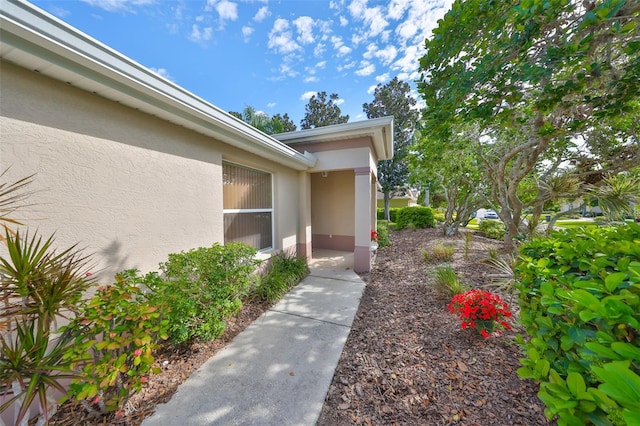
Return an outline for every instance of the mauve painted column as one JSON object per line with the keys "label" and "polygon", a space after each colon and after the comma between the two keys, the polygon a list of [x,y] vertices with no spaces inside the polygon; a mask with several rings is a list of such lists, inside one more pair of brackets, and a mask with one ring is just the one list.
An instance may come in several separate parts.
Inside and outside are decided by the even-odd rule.
{"label": "mauve painted column", "polygon": [[310,174],[304,170],[299,173],[298,221],[297,242],[297,255],[306,258],[307,262],[311,261],[312,257],[312,238],[311,215],[311,181]]}
{"label": "mauve painted column", "polygon": [[354,271],[359,273],[369,271],[371,259],[370,250],[371,212],[371,200],[372,196],[371,185],[371,169],[368,167],[354,168],[355,174],[355,238],[354,261]]}

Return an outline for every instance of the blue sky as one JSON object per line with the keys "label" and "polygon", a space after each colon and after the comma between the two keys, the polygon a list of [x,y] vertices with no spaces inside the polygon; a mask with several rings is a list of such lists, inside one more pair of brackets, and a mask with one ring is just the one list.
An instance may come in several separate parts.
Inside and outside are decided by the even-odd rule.
{"label": "blue sky", "polygon": [[377,84],[387,82],[395,76],[412,84],[418,76],[419,59],[424,53],[422,43],[450,7],[453,0],[393,0],[389,1],[345,0],[170,0],[38,0],[33,3],[96,39],[122,53],[226,111],[241,111],[248,105],[272,115],[288,113],[299,128],[309,97],[316,92],[339,93],[341,113],[350,115],[350,122],[366,119],[361,104],[373,101],[373,91]]}

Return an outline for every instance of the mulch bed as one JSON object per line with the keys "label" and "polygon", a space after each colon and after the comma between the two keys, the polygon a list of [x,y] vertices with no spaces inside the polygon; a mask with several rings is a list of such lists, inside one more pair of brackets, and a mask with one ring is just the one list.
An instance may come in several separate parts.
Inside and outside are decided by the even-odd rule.
{"label": "mulch bed", "polygon": [[[489,283],[495,271],[481,261],[488,256],[488,249],[500,250],[503,243],[474,234],[467,257],[464,253],[465,239],[460,237],[444,237],[440,229],[395,232],[391,234],[392,245],[379,250],[376,265],[366,277],[367,285],[351,332],[342,355],[322,411],[318,426],[352,425],[550,425],[543,414],[544,406],[537,397],[537,384],[519,379],[517,373],[521,351],[513,340],[519,330],[507,331],[500,336],[484,339],[474,330],[462,330],[456,317],[446,310],[449,299],[439,294],[432,285],[432,273],[437,264],[426,264],[419,249],[430,249],[439,241],[455,245],[455,254],[451,264],[465,283],[475,289]],[[515,301],[509,305],[515,311]]]}
{"label": "mulch bed", "polygon": [[[354,425],[549,425],[543,414],[544,405],[537,399],[537,384],[519,379],[516,373],[522,352],[513,341],[518,329],[485,340],[473,330],[461,330],[459,321],[445,309],[449,299],[440,295],[431,285],[433,269],[439,265],[425,263],[420,252],[420,248],[431,249],[438,240],[455,244],[456,249],[452,265],[464,282],[473,287],[480,287],[490,281],[493,270],[481,262],[487,255],[489,249],[500,250],[501,243],[474,234],[468,256],[464,255],[465,240],[459,237],[444,237],[440,229],[392,232],[391,236],[392,246],[379,249],[376,266],[363,277],[367,284],[358,312],[324,404],[318,426]],[[187,346],[167,346],[156,356],[163,373],[151,376],[147,387],[139,394],[134,396],[118,417],[89,418],[78,405],[67,403],[62,406],[50,425],[137,425],[154,410],[156,404],[168,401],[179,386],[190,374],[229,342],[269,307],[264,304],[250,303],[245,305],[239,315],[230,322],[223,337],[207,344],[197,343]],[[515,311],[515,302],[509,305]]]}

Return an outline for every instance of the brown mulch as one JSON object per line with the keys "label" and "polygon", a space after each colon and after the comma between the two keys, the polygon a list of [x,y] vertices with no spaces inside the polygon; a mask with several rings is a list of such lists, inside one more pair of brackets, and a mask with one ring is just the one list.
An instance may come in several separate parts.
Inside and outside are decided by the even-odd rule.
{"label": "brown mulch", "polygon": [[[543,413],[544,405],[536,398],[537,386],[532,382],[519,379],[516,373],[521,353],[513,339],[519,330],[507,331],[501,336],[484,339],[472,330],[461,330],[459,321],[447,311],[448,298],[442,296],[431,286],[433,271],[438,265],[425,263],[420,252],[420,248],[431,249],[438,240],[455,244],[456,249],[452,265],[464,282],[474,288],[489,283],[494,270],[480,261],[487,257],[489,249],[499,250],[502,243],[473,235],[468,256],[464,255],[465,239],[460,237],[443,237],[441,229],[392,232],[392,246],[379,249],[376,264],[370,273],[363,276],[367,284],[362,300],[323,407],[318,426],[355,425],[548,425]],[[132,398],[118,418],[113,414],[105,418],[89,419],[79,406],[64,403],[50,425],[137,425],[154,410],[155,405],[167,401],[186,378],[268,308],[265,304],[250,303],[245,305],[239,315],[230,322],[222,338],[210,343],[176,347],[167,345],[156,357],[162,373],[151,376],[147,388]]]}

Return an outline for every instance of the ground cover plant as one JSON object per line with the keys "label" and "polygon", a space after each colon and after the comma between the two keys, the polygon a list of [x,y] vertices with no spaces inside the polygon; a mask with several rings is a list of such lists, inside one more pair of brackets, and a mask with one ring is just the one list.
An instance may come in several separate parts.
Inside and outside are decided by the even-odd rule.
{"label": "ground cover plant", "polygon": [[559,424],[576,424],[631,425],[640,424],[640,244],[640,225],[631,224],[610,228],[580,228],[554,234],[549,238],[534,240],[522,248],[522,262],[518,268],[521,314],[521,321],[531,339],[526,342],[526,356],[522,361],[521,376],[541,381],[539,396],[547,406],[545,411],[548,417],[559,416]]}

